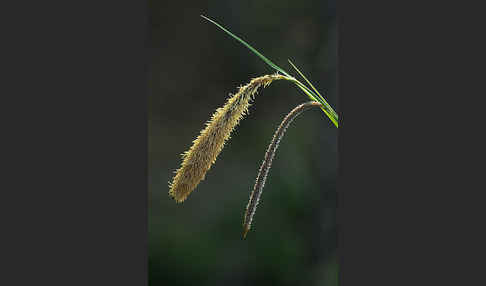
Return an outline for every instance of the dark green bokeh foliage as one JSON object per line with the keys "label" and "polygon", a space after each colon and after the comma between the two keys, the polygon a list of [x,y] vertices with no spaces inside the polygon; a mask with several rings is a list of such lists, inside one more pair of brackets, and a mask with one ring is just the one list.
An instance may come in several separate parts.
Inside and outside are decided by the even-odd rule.
{"label": "dark green bokeh foliage", "polygon": [[273,72],[269,67],[244,47],[198,15],[203,14],[219,22],[244,39],[280,66],[293,73],[287,61],[289,57],[300,68],[334,108],[339,111],[336,100],[336,32],[333,2],[319,1],[196,1],[190,4],[182,1],[150,1],[150,35],[149,162],[149,285],[337,285],[338,262],[336,256],[337,245],[336,206],[337,130],[319,109],[311,110],[298,117],[290,127],[282,141],[274,160],[251,231],[245,241],[241,239],[243,213],[259,167],[275,130],[283,118],[292,108],[308,99],[290,82],[280,81],[261,91],[250,109],[250,115],[242,121],[204,180],[182,205],[176,203],[169,197],[167,184],[180,164],[180,153],[186,151],[212,113],[226,101],[228,94],[254,77]]}

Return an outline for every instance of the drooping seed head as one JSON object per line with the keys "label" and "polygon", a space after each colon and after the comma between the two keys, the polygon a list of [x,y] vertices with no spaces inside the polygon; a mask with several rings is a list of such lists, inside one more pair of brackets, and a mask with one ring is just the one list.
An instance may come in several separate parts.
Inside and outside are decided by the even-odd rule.
{"label": "drooping seed head", "polygon": [[260,167],[254,187],[249,199],[245,212],[243,224],[243,239],[245,239],[247,234],[251,227],[252,221],[262,193],[268,173],[271,167],[273,159],[280,142],[291,122],[301,113],[313,107],[321,107],[322,105],[315,101],[311,101],[299,105],[290,112],[285,117],[277,129],[267,150],[263,161]]}

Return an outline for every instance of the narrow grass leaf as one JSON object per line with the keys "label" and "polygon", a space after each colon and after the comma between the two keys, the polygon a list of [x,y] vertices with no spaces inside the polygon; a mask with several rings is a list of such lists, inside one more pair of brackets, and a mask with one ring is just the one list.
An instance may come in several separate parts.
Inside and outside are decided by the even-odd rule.
{"label": "narrow grass leaf", "polygon": [[203,15],[199,15],[204,19],[212,23],[245,46],[261,59],[267,64],[274,69],[288,77],[288,79],[296,84],[310,99],[315,101],[321,103],[321,108],[334,124],[338,128],[338,116],[331,106],[327,102],[317,91],[314,87],[293,64],[289,61],[296,70],[307,82],[314,90],[313,91],[296,79],[287,72],[267,58],[246,42],[239,37],[235,35],[225,28],[213,20]]}
{"label": "narrow grass leaf", "polygon": [[246,42],[226,29],[222,26],[216,22],[202,15],[199,15],[203,18],[209,21],[217,26],[222,30],[238,41],[244,45],[271,67],[287,76],[291,77],[288,73],[278,66],[271,61]]}

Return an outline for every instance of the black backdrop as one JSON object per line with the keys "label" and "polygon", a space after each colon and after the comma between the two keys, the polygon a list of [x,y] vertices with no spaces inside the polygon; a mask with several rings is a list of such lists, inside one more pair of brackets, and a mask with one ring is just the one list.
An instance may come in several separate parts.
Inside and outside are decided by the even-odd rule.
{"label": "black backdrop", "polygon": [[214,110],[224,104],[229,93],[256,76],[273,73],[269,67],[247,49],[200,16],[208,16],[244,39],[277,64],[297,76],[286,61],[290,59],[303,71],[338,113],[336,93],[337,51],[335,1],[200,1],[187,6],[183,1],[171,2],[150,1],[149,10],[150,35],[149,44],[149,192],[149,285],[337,285],[338,268],[336,214],[337,130],[323,112],[317,109],[306,112],[295,120],[284,137],[274,160],[252,228],[245,241],[241,239],[243,213],[259,167],[274,131],[288,111],[309,99],[289,82],[276,82],[259,92],[248,116],[241,122],[205,179],[183,204],[176,204],[168,195],[168,184],[180,162],[180,153],[187,150]]}

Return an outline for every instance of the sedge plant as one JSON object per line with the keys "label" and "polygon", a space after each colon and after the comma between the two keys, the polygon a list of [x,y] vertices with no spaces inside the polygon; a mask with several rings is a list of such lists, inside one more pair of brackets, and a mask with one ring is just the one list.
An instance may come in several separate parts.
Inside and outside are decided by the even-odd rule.
{"label": "sedge plant", "polygon": [[182,163],[180,168],[175,171],[175,175],[172,182],[169,182],[169,195],[174,198],[176,202],[180,203],[186,200],[189,195],[205,177],[207,172],[215,162],[225,143],[229,138],[234,129],[247,113],[251,102],[256,95],[260,87],[267,87],[273,82],[279,80],[286,80],[295,84],[311,101],[301,104],[293,109],[283,120],[275,132],[258,173],[256,181],[245,211],[243,222],[243,238],[245,238],[249,230],[265,184],[266,179],[279,144],[291,122],[304,111],[314,107],[320,108],[335,127],[338,128],[338,115],[314,86],[294,64],[289,60],[289,64],[304,80],[305,84],[300,81],[278,66],[246,42],[213,20],[202,15],[201,17],[212,23],[245,46],[274,70],[274,74],[261,76],[253,79],[247,84],[239,87],[237,92],[229,97],[225,105],[217,109],[193,143],[189,150],[182,154]]}

